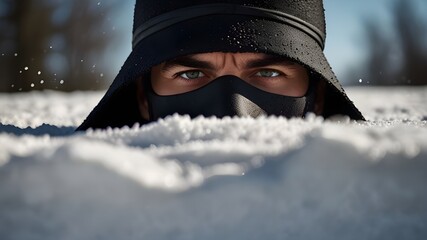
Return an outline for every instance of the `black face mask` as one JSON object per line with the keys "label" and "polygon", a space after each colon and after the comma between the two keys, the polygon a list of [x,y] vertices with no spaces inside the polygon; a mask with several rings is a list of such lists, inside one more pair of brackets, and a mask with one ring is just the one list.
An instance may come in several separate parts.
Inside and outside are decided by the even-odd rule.
{"label": "black face mask", "polygon": [[302,117],[308,112],[313,111],[314,108],[315,94],[313,83],[311,83],[305,96],[299,97],[295,97],[285,96],[267,92],[259,89],[249,84],[243,80],[235,76],[228,75],[217,78],[201,88],[188,92],[174,95],[162,96],[156,94],[152,88],[150,81],[145,81],[145,90],[148,102],[150,119],[152,121],[177,113],[181,115],[188,115],[193,118],[201,115],[206,117],[215,116],[220,118],[226,116],[248,116],[255,117],[269,115],[284,116],[288,118],[295,117]]}

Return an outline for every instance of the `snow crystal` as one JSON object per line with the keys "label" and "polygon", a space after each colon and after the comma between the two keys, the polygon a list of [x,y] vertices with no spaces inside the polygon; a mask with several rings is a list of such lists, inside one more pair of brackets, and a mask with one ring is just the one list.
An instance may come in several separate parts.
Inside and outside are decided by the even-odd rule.
{"label": "snow crystal", "polygon": [[327,120],[311,115],[303,119],[287,119],[279,117],[243,118],[196,118],[174,115],[147,125],[73,133],[74,130],[101,98],[102,92],[82,93],[35,92],[0,95],[0,239],[81,239],[378,239],[424,239],[427,235],[427,191],[424,185],[427,180],[427,128],[426,115],[427,88],[360,88],[350,88],[348,93],[367,118],[368,122],[354,122],[345,117]]}

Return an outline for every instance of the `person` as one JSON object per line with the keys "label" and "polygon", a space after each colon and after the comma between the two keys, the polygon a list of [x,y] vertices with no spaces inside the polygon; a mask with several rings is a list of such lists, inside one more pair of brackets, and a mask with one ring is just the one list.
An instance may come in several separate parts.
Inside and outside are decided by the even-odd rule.
{"label": "person", "polygon": [[250,0],[204,0],[200,1],[190,0],[171,1],[161,0],[137,0],[135,5],[133,35],[133,50],[105,95],[77,130],[97,128],[131,126],[136,123],[145,124],[175,113],[195,116],[249,116],[272,115],[290,117],[304,117],[309,111],[326,118],[337,115],[344,115],[356,120],[364,120],[363,116],[348,97],[332,70],[323,52],[326,34],[323,0],[272,0],[268,1]]}

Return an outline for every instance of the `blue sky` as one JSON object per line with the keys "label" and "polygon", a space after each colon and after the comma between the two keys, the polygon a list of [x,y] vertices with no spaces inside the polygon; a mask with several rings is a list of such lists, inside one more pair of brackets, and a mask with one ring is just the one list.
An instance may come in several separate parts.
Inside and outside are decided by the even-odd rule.
{"label": "blue sky", "polygon": [[[364,60],[366,56],[363,24],[364,20],[369,19],[373,19],[383,26],[383,29],[390,31],[392,24],[390,13],[391,5],[395,0],[376,0],[372,1],[366,0],[324,0],[327,26],[327,38],[325,52],[328,59],[339,79],[343,79],[346,75],[346,71]],[[425,0],[406,0],[414,3],[418,11],[418,15],[424,15],[427,10],[427,5]],[[358,81],[355,78],[352,82]]]}
{"label": "blue sky", "polygon": [[[390,17],[388,13],[394,0],[324,0],[326,17],[327,31],[327,36],[325,53],[333,69],[340,79],[344,77],[348,69],[364,60],[365,54],[364,48],[363,27],[363,20],[367,18],[371,18],[376,20],[386,28],[390,28]],[[118,71],[131,49],[131,34],[130,34],[132,22],[133,8],[134,0],[123,1],[123,6],[116,16],[112,16],[112,20],[118,19],[117,25],[117,29],[121,29],[123,37],[121,47],[118,52],[113,53],[118,64],[112,68]],[[427,12],[427,5],[423,0],[406,0],[416,2],[419,12]]]}
{"label": "blue sky", "polygon": [[[324,0],[327,29],[327,37],[325,53],[336,74],[341,78],[346,74],[346,70],[364,59],[365,55],[364,53],[363,24],[364,19],[370,18],[378,21],[387,28],[389,19],[387,12],[390,8],[389,4],[394,1],[390,0],[377,0],[373,1],[363,0]],[[418,0],[409,0],[413,2]]]}

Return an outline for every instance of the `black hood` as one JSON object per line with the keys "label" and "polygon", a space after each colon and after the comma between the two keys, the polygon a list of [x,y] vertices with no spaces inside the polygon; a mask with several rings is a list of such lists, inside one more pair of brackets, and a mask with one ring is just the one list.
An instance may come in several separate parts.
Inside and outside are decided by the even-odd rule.
{"label": "black hood", "polygon": [[204,0],[200,1],[186,0],[173,1],[169,0],[137,0],[135,7],[133,35],[133,50],[105,95],[100,102],[77,130],[84,130],[90,128],[120,127],[126,125],[132,125],[137,122],[144,123],[140,116],[137,105],[136,86],[135,82],[137,78],[150,71],[151,67],[174,58],[191,54],[213,52],[256,52],[282,56],[292,59],[308,68],[315,79],[326,81],[325,117],[337,114],[346,115],[355,120],[364,120],[363,116],[349,99],[332,70],[323,53],[326,33],[323,4],[323,0],[230,0],[226,1]]}

